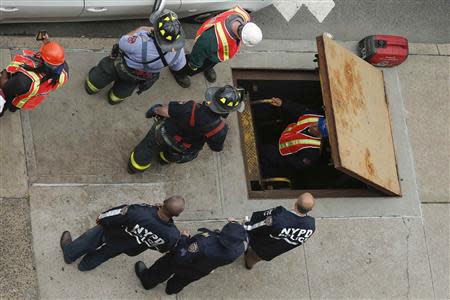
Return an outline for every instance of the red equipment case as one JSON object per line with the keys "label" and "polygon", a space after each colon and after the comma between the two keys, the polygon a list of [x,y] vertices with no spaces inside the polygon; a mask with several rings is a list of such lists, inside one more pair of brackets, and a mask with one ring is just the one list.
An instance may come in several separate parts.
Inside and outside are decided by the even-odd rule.
{"label": "red equipment case", "polygon": [[373,65],[381,67],[392,67],[401,64],[408,56],[408,40],[405,38],[400,36],[384,35],[372,35],[361,40],[358,44],[358,49],[360,57],[367,61]]}

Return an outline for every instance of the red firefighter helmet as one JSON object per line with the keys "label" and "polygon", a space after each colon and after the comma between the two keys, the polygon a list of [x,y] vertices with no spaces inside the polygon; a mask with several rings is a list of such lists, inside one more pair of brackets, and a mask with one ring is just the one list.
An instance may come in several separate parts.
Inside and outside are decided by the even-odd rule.
{"label": "red firefighter helmet", "polygon": [[51,41],[46,43],[42,45],[40,49],[40,53],[42,58],[46,63],[54,66],[58,66],[63,64],[65,60],[64,52],[64,48],[59,44],[56,42]]}

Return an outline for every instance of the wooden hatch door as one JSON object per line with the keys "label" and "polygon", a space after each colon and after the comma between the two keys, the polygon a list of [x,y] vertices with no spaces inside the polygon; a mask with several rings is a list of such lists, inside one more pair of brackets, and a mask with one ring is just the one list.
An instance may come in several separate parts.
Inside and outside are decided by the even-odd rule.
{"label": "wooden hatch door", "polygon": [[381,71],[355,55],[328,37],[324,35],[317,38],[319,69],[324,104],[329,133],[329,137],[334,165],[339,170],[372,186],[386,194],[401,196],[401,191],[398,176],[389,114],[385,93],[383,75]]}

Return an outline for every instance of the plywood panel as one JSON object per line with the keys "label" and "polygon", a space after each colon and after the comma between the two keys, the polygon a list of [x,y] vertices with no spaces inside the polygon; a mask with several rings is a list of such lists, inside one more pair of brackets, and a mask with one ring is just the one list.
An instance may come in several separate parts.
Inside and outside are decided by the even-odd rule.
{"label": "plywood panel", "polygon": [[387,106],[382,72],[350,52],[329,38],[321,36],[317,38],[319,54],[319,64],[326,115],[330,133],[330,140],[335,167],[389,194],[397,195],[401,194],[397,171],[388,107]]}

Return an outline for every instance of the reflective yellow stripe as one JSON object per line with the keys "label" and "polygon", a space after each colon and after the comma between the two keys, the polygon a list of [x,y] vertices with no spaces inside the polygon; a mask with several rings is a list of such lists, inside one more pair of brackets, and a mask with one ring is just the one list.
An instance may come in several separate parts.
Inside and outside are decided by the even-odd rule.
{"label": "reflective yellow stripe", "polygon": [[297,139],[299,140],[294,140],[283,143],[279,145],[279,148],[280,150],[285,148],[301,144],[311,145],[316,146],[320,146],[321,142],[322,141],[310,139]]}
{"label": "reflective yellow stripe", "polygon": [[242,15],[242,18],[243,16],[245,22],[249,22],[250,18],[249,14],[243,9],[239,6],[237,6],[234,8],[234,12],[235,11],[241,15]]}
{"label": "reflective yellow stripe", "polygon": [[317,117],[311,117],[304,119],[298,122],[297,121],[297,125],[300,125],[311,122],[311,123],[314,122],[318,122],[319,118]]}
{"label": "reflective yellow stripe", "polygon": [[89,79],[89,77],[87,77],[86,80],[87,86],[88,84],[89,89],[91,89],[91,91],[95,93],[99,91],[101,89],[99,89],[93,85]]}
{"label": "reflective yellow stripe", "polygon": [[166,159],[165,154],[164,156],[164,152],[159,152],[159,155],[162,160],[167,163],[170,163],[170,161]]}
{"label": "reflective yellow stripe", "polygon": [[134,150],[131,154],[130,160],[132,165],[136,170],[143,171],[147,169],[151,166],[151,163],[148,164],[143,166],[139,165],[135,160],[134,155]]}
{"label": "reflective yellow stripe", "polygon": [[112,90],[111,90],[109,94],[109,97],[111,101],[115,102],[119,102],[123,100],[125,98],[120,98],[115,95]]}
{"label": "reflective yellow stripe", "polygon": [[19,101],[20,102],[13,106],[15,106],[18,108],[22,108],[28,100],[35,96],[37,93],[39,89],[39,87],[40,77],[36,74],[32,72],[26,72],[27,75],[32,77],[33,83],[32,92],[26,97]]}
{"label": "reflective yellow stripe", "polygon": [[228,60],[229,58],[229,48],[225,32],[221,23],[216,23],[216,26],[218,34],[223,46],[223,53],[224,61]]}
{"label": "reflective yellow stripe", "polygon": [[65,82],[66,78],[66,76],[65,72],[63,72],[60,74],[59,81],[57,88],[61,87]]}

